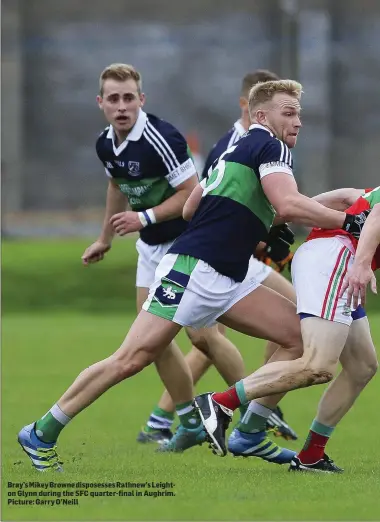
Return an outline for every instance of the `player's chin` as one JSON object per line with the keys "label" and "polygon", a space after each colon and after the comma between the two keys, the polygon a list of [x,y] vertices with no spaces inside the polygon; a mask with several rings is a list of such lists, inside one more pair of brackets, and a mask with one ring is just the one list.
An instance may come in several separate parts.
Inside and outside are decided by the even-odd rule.
{"label": "player's chin", "polygon": [[124,119],[119,118],[121,119],[116,119],[113,125],[113,126],[116,130],[123,131],[129,131],[133,127],[133,123],[130,118],[122,118]]}
{"label": "player's chin", "polygon": [[295,147],[297,140],[298,135],[292,134],[291,134],[286,137],[285,142],[288,147],[291,148]]}

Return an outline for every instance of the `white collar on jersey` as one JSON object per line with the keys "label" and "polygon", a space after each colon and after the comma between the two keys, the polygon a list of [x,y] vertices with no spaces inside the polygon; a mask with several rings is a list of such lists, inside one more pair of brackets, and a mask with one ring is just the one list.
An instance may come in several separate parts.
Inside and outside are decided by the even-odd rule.
{"label": "white collar on jersey", "polygon": [[135,124],[127,137],[119,146],[120,147],[115,147],[115,133],[114,129],[111,124],[107,134],[107,138],[112,140],[115,155],[119,155],[126,147],[130,141],[138,141],[141,137],[143,133],[146,124],[147,118],[147,114],[141,109],[140,109],[138,117]]}
{"label": "white collar on jersey", "polygon": [[249,127],[249,130],[257,129],[264,130],[271,134],[272,137],[273,135],[273,133],[266,127],[260,124],[255,124],[257,123],[253,124]]}
{"label": "white collar on jersey", "polygon": [[237,132],[241,138],[246,131],[245,129],[241,123],[240,120],[238,120],[234,123],[234,127]]}

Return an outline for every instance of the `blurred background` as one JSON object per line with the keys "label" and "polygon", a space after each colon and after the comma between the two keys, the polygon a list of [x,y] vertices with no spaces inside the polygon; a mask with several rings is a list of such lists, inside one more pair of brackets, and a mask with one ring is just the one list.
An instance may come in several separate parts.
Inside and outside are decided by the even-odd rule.
{"label": "blurred background", "polygon": [[225,0],[194,0],[187,2],[168,0],[92,0],[90,4],[73,0],[2,0],[2,198],[3,234],[10,236],[28,236],[93,235],[98,233],[105,199],[106,179],[94,149],[95,140],[105,124],[96,104],[99,72],[111,62],[132,63],[143,74],[143,87],[147,97],[146,110],[172,122],[188,137],[201,162],[214,142],[229,129],[239,115],[238,98],[241,79],[246,72],[259,68],[272,69],[281,76],[297,79],[303,84],[303,129],[295,152],[296,174],[302,191],[310,195],[341,186],[377,186],[380,155],[380,99],[378,86],[380,78],[380,3],[375,0],[241,0],[237,3]]}
{"label": "blurred background", "polygon": [[[146,110],[175,124],[188,139],[200,164],[214,142],[230,128],[240,113],[238,101],[242,76],[257,68],[267,68],[303,83],[303,128],[294,154],[295,172],[301,191],[309,195],[344,186],[374,187],[379,185],[380,145],[380,0],[2,0],[2,370],[2,468],[4,483],[26,481],[30,468],[14,442],[20,427],[45,413],[84,367],[115,352],[135,317],[136,237],[116,238],[104,261],[86,268],[80,263],[83,252],[98,236],[103,219],[107,179],[95,151],[95,141],[106,124],[96,104],[99,74],[110,62],[132,63],[143,74],[143,87],[147,97]],[[63,435],[62,452],[69,474],[53,480],[101,482],[119,480],[158,480],[178,482],[177,499],[141,502],[89,499],[82,509],[17,506],[8,508],[5,487],[1,520],[153,520],[197,520],[239,520],[377,520],[380,512],[378,488],[380,417],[373,413],[380,394],[379,378],[373,380],[329,444],[329,454],[347,470],[346,477],[326,488],[326,481],[289,482],[288,473],[247,459],[208,459],[207,447],[169,460],[154,457],[154,449],[137,447],[136,437],[163,389],[153,365],[128,382],[114,388],[76,420]],[[319,386],[291,393],[283,400],[286,417],[301,438],[290,447],[300,449],[323,389]],[[228,330],[228,335],[242,352],[248,372],[262,365],[264,342]],[[380,298],[372,295],[367,303],[375,345],[380,345]],[[198,393],[226,387],[214,368],[210,370],[197,388]],[[178,338],[180,348],[189,350],[190,344],[182,331]],[[230,486],[238,480],[239,491]]]}

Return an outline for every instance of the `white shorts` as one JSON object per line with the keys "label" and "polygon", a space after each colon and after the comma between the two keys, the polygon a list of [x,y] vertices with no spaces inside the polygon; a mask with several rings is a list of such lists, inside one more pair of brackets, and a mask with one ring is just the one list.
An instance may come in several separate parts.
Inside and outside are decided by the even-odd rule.
{"label": "white shorts", "polygon": [[270,274],[274,270],[269,266],[253,257],[250,258],[248,271],[246,277],[254,277],[261,284]]}
{"label": "white shorts", "polygon": [[178,254],[166,254],[156,270],[156,280],[150,288],[149,295],[143,306],[146,311],[174,322],[182,326],[189,326],[197,329],[214,325],[217,319],[227,311],[237,302],[261,285],[254,277],[247,276],[243,282],[239,283],[230,278],[219,273],[205,262],[186,255]]}
{"label": "white shorts", "polygon": [[303,318],[303,314],[320,317],[332,321],[350,325],[353,319],[351,310],[346,304],[346,293],[340,298],[339,296],[344,279],[348,269],[352,265],[354,257],[352,253],[343,242],[336,237],[315,239],[305,242],[296,252],[293,259],[291,268],[293,282],[297,297],[297,312]]}
{"label": "white shorts", "polygon": [[155,272],[158,265],[174,241],[172,241],[157,245],[149,245],[139,238],[136,243],[136,248],[138,253],[138,257],[136,279],[136,287],[149,288],[155,280]]}
{"label": "white shorts", "polygon": [[[149,245],[140,239],[138,239],[136,243],[136,248],[138,253],[138,257],[136,279],[136,287],[149,288],[155,280],[155,272],[158,265],[173,243],[175,241],[172,241],[158,245]],[[266,265],[262,262],[253,257],[251,257],[248,270],[246,277],[253,277],[261,284],[273,270],[270,266]]]}

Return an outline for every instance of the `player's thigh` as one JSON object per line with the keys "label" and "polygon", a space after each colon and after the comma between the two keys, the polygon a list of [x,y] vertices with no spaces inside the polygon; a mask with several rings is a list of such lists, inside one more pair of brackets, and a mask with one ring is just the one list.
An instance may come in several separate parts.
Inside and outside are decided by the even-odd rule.
{"label": "player's thigh", "polygon": [[227,326],[251,336],[266,339],[274,342],[285,347],[290,347],[299,346],[302,344],[299,319],[296,313],[296,308],[294,304],[276,292],[264,286],[260,285],[255,289],[238,301],[222,316],[218,320]]}
{"label": "player's thigh", "polygon": [[342,352],[345,346],[349,333],[350,327],[344,323],[330,321],[319,317],[308,317],[301,320],[301,328],[304,351],[303,357],[308,367],[316,371],[325,370],[333,373],[335,370]]}
{"label": "player's thigh", "polygon": [[292,276],[297,298],[297,311],[301,317],[308,316],[314,316],[330,321],[343,323],[349,326],[352,322],[351,311],[346,305],[346,296],[340,296],[340,292],[346,274],[352,262],[352,255],[349,249],[336,238],[319,238],[306,242],[297,250],[292,263]]}
{"label": "player's thigh", "polygon": [[261,284],[275,291],[284,297],[288,299],[294,303],[296,303],[296,295],[295,290],[291,283],[283,276],[277,272],[276,273],[273,269],[264,280]]}
{"label": "player's thigh", "polygon": [[138,315],[130,329],[120,348],[116,351],[114,355],[121,363],[141,365],[149,364],[159,357],[171,342],[180,330],[181,326],[163,318],[142,310]]}
{"label": "player's thigh", "polygon": [[344,369],[352,376],[354,380],[363,381],[369,380],[376,372],[378,367],[378,363],[376,351],[371,335],[369,323],[367,317],[352,321],[346,344],[341,354],[340,361]]}

